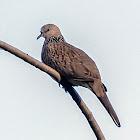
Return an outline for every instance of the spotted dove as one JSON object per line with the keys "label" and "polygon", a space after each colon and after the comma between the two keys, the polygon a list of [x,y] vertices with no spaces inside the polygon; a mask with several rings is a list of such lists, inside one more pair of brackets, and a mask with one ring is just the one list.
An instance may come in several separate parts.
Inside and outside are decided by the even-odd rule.
{"label": "spotted dove", "polygon": [[61,33],[59,29],[56,25],[50,24],[46,24],[48,25],[44,25],[41,29],[41,33],[37,38],[38,40],[41,36],[45,38],[45,41],[42,49],[41,58],[44,63],[54,69],[63,77],[74,86],[82,86],[87,88],[91,90],[97,97],[106,109],[110,115],[117,126],[120,127],[120,123],[118,118],[106,94],[107,90],[104,84],[102,83],[100,74],[98,69],[94,61],[83,51],[67,43]]}

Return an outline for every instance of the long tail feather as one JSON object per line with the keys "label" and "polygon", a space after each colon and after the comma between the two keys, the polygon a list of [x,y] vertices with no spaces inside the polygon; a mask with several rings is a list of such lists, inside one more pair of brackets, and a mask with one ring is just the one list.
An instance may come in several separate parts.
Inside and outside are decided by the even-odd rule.
{"label": "long tail feather", "polygon": [[110,115],[116,125],[119,127],[121,126],[120,123],[120,122],[111,104],[107,96],[106,95],[103,97],[98,97],[98,98],[103,105],[106,109]]}

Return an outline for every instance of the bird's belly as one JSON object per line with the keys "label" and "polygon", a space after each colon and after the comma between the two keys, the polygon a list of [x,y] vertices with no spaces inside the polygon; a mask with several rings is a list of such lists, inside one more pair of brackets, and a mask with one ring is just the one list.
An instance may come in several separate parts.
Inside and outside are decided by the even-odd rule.
{"label": "bird's belly", "polygon": [[81,81],[71,79],[67,80],[74,86],[81,86],[85,87],[89,89],[91,89],[88,84],[87,82]]}

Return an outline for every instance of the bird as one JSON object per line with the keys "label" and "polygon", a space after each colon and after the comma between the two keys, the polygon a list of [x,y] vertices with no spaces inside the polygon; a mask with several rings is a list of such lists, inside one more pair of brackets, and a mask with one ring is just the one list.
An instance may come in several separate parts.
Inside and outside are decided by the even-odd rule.
{"label": "bird", "polygon": [[120,127],[120,122],[106,94],[107,90],[106,86],[102,83],[101,77],[98,69],[95,62],[82,50],[66,42],[60,30],[56,25],[52,24],[46,24],[41,28],[40,35],[36,38],[38,39],[41,37],[45,38],[45,40],[42,49],[41,56],[42,62],[54,69],[63,77],[73,86],[81,86],[90,89],[96,96],[100,101],[107,111],[117,126]]}

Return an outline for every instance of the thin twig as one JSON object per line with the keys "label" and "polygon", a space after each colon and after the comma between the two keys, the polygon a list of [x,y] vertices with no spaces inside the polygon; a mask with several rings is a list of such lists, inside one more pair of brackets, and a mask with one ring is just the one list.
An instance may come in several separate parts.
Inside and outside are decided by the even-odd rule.
{"label": "thin twig", "polygon": [[105,138],[99,126],[96,121],[91,112],[86,105],[80,96],[77,92],[71,85],[69,82],[62,78],[61,82],[60,82],[62,86],[66,89],[65,90],[69,92],[73,99],[76,103],[82,112],[85,116],[91,127],[91,128],[94,132],[97,138],[97,140],[105,140]]}
{"label": "thin twig", "polygon": [[89,123],[97,138],[97,140],[105,140],[105,138],[96,121],[93,116],[91,112],[86,105],[82,99],[76,91],[68,81],[61,77],[59,73],[50,67],[41,62],[37,60],[25,53],[6,43],[2,41],[0,41],[0,48],[4,49],[4,50],[9,52],[22,59],[30,64],[34,66],[42,71],[46,72],[48,74],[52,77],[65,88],[65,90],[69,92],[69,93],[72,97],[73,99],[81,110],[82,112],[85,116]]}
{"label": "thin twig", "polygon": [[25,61],[34,66],[42,71],[46,72],[48,74],[54,78],[57,82],[60,82],[61,81],[61,77],[59,73],[55,70],[41,62],[32,57],[25,53],[10,45],[2,41],[0,41],[0,47],[6,51],[7,51],[11,53]]}

